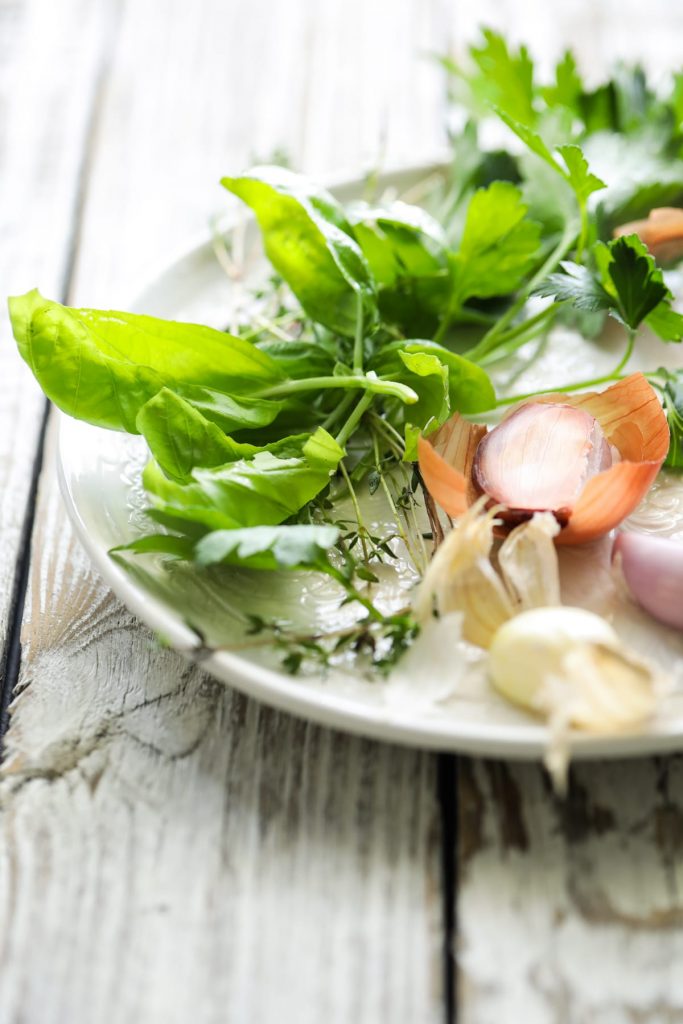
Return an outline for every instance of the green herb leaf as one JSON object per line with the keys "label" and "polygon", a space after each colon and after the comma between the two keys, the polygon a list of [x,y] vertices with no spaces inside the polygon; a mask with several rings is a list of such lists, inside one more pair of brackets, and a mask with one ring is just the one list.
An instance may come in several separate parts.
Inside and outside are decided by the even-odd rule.
{"label": "green herb leaf", "polygon": [[[447,370],[448,414],[458,411],[469,415],[493,408],[495,404],[495,391],[487,373],[480,366],[440,345],[428,340],[411,340],[389,343],[378,352],[371,365],[380,374],[402,379],[419,391],[412,367],[418,365],[405,358],[417,355],[429,356]],[[423,427],[426,422],[420,423],[414,413],[417,407],[413,406],[406,411],[406,421]],[[430,414],[436,416],[434,409]]]}
{"label": "green herb leaf", "polygon": [[270,426],[286,406],[285,402],[272,399],[262,399],[231,395],[208,388],[196,386],[183,386],[180,390],[180,395],[195,409],[226,433],[241,430],[255,430]]}
{"label": "green herb leaf", "polygon": [[535,291],[536,295],[555,298],[559,302],[569,302],[578,309],[593,312],[600,310],[612,310],[615,305],[614,298],[606,290],[594,274],[585,266],[564,260],[561,264],[562,272],[551,273]]}
{"label": "green herb leaf", "polygon": [[583,86],[581,78],[578,72],[575,60],[571,51],[567,50],[555,68],[555,80],[552,86],[542,88],[541,93],[546,103],[550,106],[563,106],[573,111],[577,111],[580,98],[583,92]]}
{"label": "green herb leaf", "polygon": [[259,449],[249,444],[238,444],[185,400],[168,389],[162,389],[158,394],[143,406],[137,416],[136,425],[139,432],[143,434],[155,459],[165,474],[174,480],[184,483],[189,480],[193,469],[219,466],[238,459],[252,457]]}
{"label": "green herb leaf", "polygon": [[653,317],[651,327],[671,334],[679,325],[676,314],[667,307],[670,295],[654,260],[636,235],[618,238],[607,245],[599,243],[592,248],[597,268],[596,272],[567,260],[561,264],[563,273],[551,274],[536,290],[536,295],[553,296],[559,301],[570,301],[577,309],[589,311],[606,310],[630,329],[634,331],[649,314]]}
{"label": "green herb leaf", "polygon": [[625,324],[633,330],[670,294],[663,281],[661,272],[646,248],[635,234],[618,238],[608,245],[611,260],[608,265],[608,274],[617,292],[618,311]]}
{"label": "green herb leaf", "polygon": [[150,463],[144,471],[143,482],[157,510],[167,515],[201,524],[209,530],[279,524],[297,512],[325,488],[344,453],[335,440],[321,427],[310,436],[291,438],[262,450],[248,458],[242,458],[214,469],[194,469],[189,483],[181,484],[168,479],[155,463]]}
{"label": "green herb leaf", "polygon": [[526,48],[522,45],[516,53],[509,49],[502,35],[490,29],[483,29],[483,45],[470,47],[470,52],[480,71],[480,75],[471,77],[472,86],[481,98],[497,105],[512,117],[524,122],[532,123],[536,115],[533,104],[534,89],[533,80],[533,63]]}
{"label": "green herb leaf", "polygon": [[22,357],[27,362],[47,396],[67,414],[100,426],[137,433],[136,419],[140,408],[165,386],[177,391],[196,385],[237,394],[278,382],[283,376],[274,362],[248,342],[204,326],[174,322],[126,313],[69,308],[45,299],[36,290],[8,301],[13,330]]}
{"label": "green herb leaf", "polygon": [[536,264],[540,247],[540,226],[526,217],[527,210],[518,188],[507,182],[494,182],[490,187],[476,191],[468,207],[464,231],[458,252],[452,258],[453,294],[451,300],[453,309],[461,307],[464,302],[473,297],[481,298],[508,294],[518,287]]}
{"label": "green herb leaf", "polygon": [[580,202],[584,202],[592,193],[606,188],[606,183],[590,171],[587,160],[578,145],[563,145],[556,148],[567,166],[568,180]]}
{"label": "green herb leaf", "polygon": [[680,372],[674,374],[663,371],[668,379],[664,391],[664,407],[666,411],[670,432],[670,446],[665,463],[667,467],[679,469],[683,468],[683,377]]}
{"label": "green herb leaf", "polygon": [[266,254],[275,268],[288,284],[306,311],[314,320],[344,335],[353,336],[357,322],[359,297],[362,301],[367,325],[373,323],[377,315],[375,285],[370,268],[357,243],[342,209],[330,194],[300,176],[280,167],[256,167],[243,177],[221,179],[224,187],[247,203],[255,213],[263,235]]}
{"label": "green herb leaf", "polygon": [[196,546],[195,557],[198,563],[205,566],[221,563],[263,570],[286,569],[323,569],[327,564],[327,551],[334,546],[339,536],[338,528],[331,525],[285,525],[272,527],[260,526],[244,529],[215,531],[206,535]]}
{"label": "green herb leaf", "polygon": [[683,315],[670,307],[666,300],[659,303],[645,319],[646,325],[664,341],[680,343],[683,339]]}

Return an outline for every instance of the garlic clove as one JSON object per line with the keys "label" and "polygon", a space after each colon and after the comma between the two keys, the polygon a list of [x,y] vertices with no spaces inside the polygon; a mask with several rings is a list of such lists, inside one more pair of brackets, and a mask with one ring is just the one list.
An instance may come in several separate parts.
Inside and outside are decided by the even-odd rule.
{"label": "garlic clove", "polygon": [[612,465],[612,452],[596,419],[585,411],[566,404],[529,402],[519,407],[480,441],[473,464],[474,478],[482,492],[513,512],[555,511],[560,519],[567,518],[589,478]]}
{"label": "garlic clove", "polygon": [[683,630],[683,543],[666,538],[628,532],[620,534],[615,543],[612,556],[620,560],[622,572],[632,596],[642,608],[659,621],[674,628]]}
{"label": "garlic clove", "polygon": [[495,688],[511,701],[555,721],[559,720],[586,730],[601,732],[617,731],[634,726],[650,717],[656,709],[657,680],[650,667],[624,648],[613,628],[601,617],[579,607],[537,608],[519,615],[501,627],[490,646],[490,674]]}
{"label": "garlic clove", "polygon": [[499,629],[490,647],[490,672],[495,688],[514,703],[538,711],[538,697],[549,677],[561,677],[563,659],[573,645],[584,644],[617,645],[618,639],[612,627],[602,618],[583,609],[558,606],[533,609],[522,613],[509,621]]}

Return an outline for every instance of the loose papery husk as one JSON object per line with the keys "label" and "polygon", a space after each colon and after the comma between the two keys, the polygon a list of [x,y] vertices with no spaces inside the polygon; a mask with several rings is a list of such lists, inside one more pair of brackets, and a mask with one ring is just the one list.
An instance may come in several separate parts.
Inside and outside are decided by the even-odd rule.
{"label": "loose papery husk", "polygon": [[562,661],[561,673],[549,676],[536,698],[534,710],[545,718],[550,734],[544,762],[558,793],[565,794],[571,752],[570,739],[572,728],[598,735],[613,735],[631,731],[654,717],[660,702],[670,690],[670,681],[655,672],[650,665],[629,651],[609,644],[578,644],[567,651]]}
{"label": "loose papery husk", "polygon": [[469,642],[487,649],[501,625],[522,611],[530,608],[560,604],[559,564],[552,540],[560,528],[551,513],[541,513],[517,527],[507,536],[497,553],[497,568],[491,558],[494,542],[494,530],[498,522],[495,509],[485,510],[486,498],[480,498],[461,518],[436,552],[420,584],[414,604],[414,614],[423,623],[433,614],[463,613],[462,635]]}

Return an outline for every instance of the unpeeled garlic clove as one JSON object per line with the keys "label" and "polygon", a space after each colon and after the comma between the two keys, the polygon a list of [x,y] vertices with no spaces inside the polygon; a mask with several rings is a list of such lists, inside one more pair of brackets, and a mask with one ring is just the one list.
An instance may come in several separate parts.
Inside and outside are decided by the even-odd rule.
{"label": "unpeeled garlic clove", "polygon": [[520,614],[500,628],[490,647],[490,672],[494,686],[511,701],[528,709],[586,730],[609,732],[628,728],[648,718],[656,708],[656,677],[647,665],[624,648],[613,628],[601,617],[584,609],[560,606],[534,609]]}
{"label": "unpeeled garlic clove", "polygon": [[683,629],[683,543],[667,538],[629,532],[618,535],[613,551],[613,557],[620,560],[622,572],[629,590],[638,604],[653,617],[665,624],[677,629]]}

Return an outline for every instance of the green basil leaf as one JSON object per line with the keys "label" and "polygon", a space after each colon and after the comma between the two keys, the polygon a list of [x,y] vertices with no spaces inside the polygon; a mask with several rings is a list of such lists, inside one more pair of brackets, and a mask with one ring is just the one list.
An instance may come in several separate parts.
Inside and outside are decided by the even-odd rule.
{"label": "green basil leaf", "polygon": [[332,339],[326,338],[321,341],[296,340],[258,341],[258,348],[275,361],[285,376],[291,379],[301,379],[314,376],[325,376],[331,374],[337,357],[337,346]]}
{"label": "green basil leaf", "polygon": [[221,179],[225,188],[239,197],[254,211],[263,235],[265,251],[271,263],[288,284],[309,316],[318,322],[344,335],[352,336],[356,329],[359,299],[363,305],[366,325],[375,322],[377,315],[375,284],[367,262],[355,240],[342,209],[330,194],[290,171],[280,167],[256,167],[243,177]]}
{"label": "green basil leaf", "polygon": [[327,552],[336,542],[339,536],[338,528],[331,525],[294,525],[273,526],[260,526],[244,529],[215,531],[206,535],[196,546],[195,557],[199,565],[228,564],[263,570],[292,569],[323,569],[327,563]]}
{"label": "green basil leaf", "polygon": [[189,538],[167,534],[151,534],[139,538],[125,545],[120,545],[109,550],[109,554],[114,556],[122,552],[127,552],[137,554],[163,554],[186,561],[191,561],[194,554],[194,544]]}
{"label": "green basil leaf", "polygon": [[282,380],[282,374],[275,363],[250,343],[204,326],[167,321],[128,313],[69,308],[45,299],[36,290],[8,301],[13,330],[20,353],[33,372],[46,395],[67,414],[100,426],[137,433],[136,420],[139,409],[165,386],[176,390],[197,385],[238,394]]}
{"label": "green basil leaf", "polygon": [[[449,413],[457,411],[468,414],[480,412],[493,408],[495,404],[495,392],[487,373],[478,365],[433,341],[425,340],[395,341],[383,347],[375,356],[371,364],[378,374],[402,380],[420,393],[420,384],[415,381],[415,368],[418,364],[410,358],[417,355],[429,356],[447,370],[448,401]],[[412,423],[418,422],[413,412],[418,406],[411,406],[406,412],[406,420]],[[436,363],[420,364],[424,369],[432,365],[436,373]],[[431,414],[436,415],[433,409]]]}
{"label": "green basil leaf", "polygon": [[284,400],[262,399],[231,395],[208,388],[197,386],[183,386],[179,389],[179,394],[206,418],[227,433],[240,430],[257,430],[268,426],[275,421],[287,404]]}
{"label": "green basil leaf", "polygon": [[279,524],[299,510],[325,488],[344,453],[335,440],[319,427],[313,434],[304,438],[291,438],[258,452],[249,458],[242,458],[214,469],[194,469],[189,483],[181,484],[168,479],[155,463],[150,463],[144,471],[143,482],[157,510],[168,515],[202,524],[209,530]]}
{"label": "green basil leaf", "polygon": [[392,287],[400,278],[431,276],[447,266],[445,237],[440,224],[421,208],[397,201],[386,207],[373,207],[366,204],[357,203],[350,207],[348,214],[355,235],[378,283],[385,287]]}
{"label": "green basil leaf", "polygon": [[220,466],[238,459],[252,457],[260,449],[248,444],[239,444],[226,435],[216,424],[207,419],[189,403],[168,389],[163,389],[142,407],[137,416],[136,427],[144,437],[154,457],[164,473],[172,479],[183,483],[189,480],[193,469]]}

